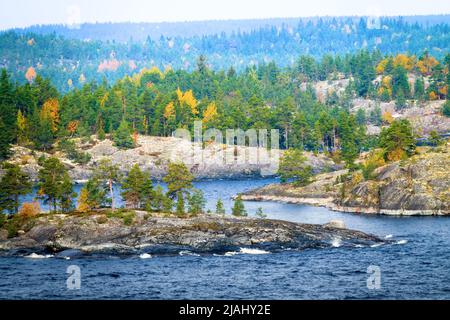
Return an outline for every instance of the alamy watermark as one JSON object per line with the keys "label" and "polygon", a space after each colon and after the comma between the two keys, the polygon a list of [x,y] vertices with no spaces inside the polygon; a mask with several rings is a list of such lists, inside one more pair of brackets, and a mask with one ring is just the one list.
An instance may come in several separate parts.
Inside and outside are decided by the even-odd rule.
{"label": "alamy watermark", "polygon": [[[227,129],[223,131],[213,128],[203,130],[203,125],[202,121],[194,121],[193,138],[189,129],[176,129],[171,136],[183,139],[191,143],[186,154],[183,154],[183,163],[191,165],[214,165],[219,168],[226,165],[245,166],[260,171],[262,176],[274,175],[278,171],[280,155],[280,135],[278,129],[271,129],[270,132],[266,129],[250,129],[246,131],[239,129]],[[178,150],[172,150],[171,159],[176,159]]]}
{"label": "alamy watermark", "polygon": [[370,290],[377,290],[381,289],[381,269],[379,266],[371,265],[367,268],[368,279],[367,277],[367,288]]}
{"label": "alamy watermark", "polygon": [[66,272],[69,275],[66,281],[66,286],[68,290],[79,290],[81,287],[81,270],[79,266],[75,265],[71,265],[67,267]]}

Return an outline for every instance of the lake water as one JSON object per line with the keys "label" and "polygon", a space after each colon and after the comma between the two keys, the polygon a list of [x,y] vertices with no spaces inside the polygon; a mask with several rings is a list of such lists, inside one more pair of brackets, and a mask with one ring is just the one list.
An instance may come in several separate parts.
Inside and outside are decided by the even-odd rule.
{"label": "lake water", "polygon": [[[238,254],[230,256],[198,256],[186,254],[175,256],[154,256],[145,260],[138,256],[126,257],[87,257],[69,260],[55,258],[33,259],[22,257],[0,257],[0,299],[7,299],[450,299],[450,219],[443,217],[394,217],[337,213],[323,208],[271,202],[244,202],[251,215],[260,207],[269,218],[308,223],[326,223],[333,219],[342,219],[348,227],[391,239],[393,243],[375,247],[349,248],[340,247],[262,254]],[[273,179],[205,181],[197,182],[196,187],[204,191],[208,201],[208,209],[214,209],[217,198],[222,198],[229,213],[232,203],[231,197],[237,193],[277,181],[274,178]],[[68,290],[66,284],[67,277],[66,270],[69,265],[77,265],[81,271],[81,288],[77,290]],[[368,266],[377,266],[380,270],[381,285],[379,289],[367,289]]]}

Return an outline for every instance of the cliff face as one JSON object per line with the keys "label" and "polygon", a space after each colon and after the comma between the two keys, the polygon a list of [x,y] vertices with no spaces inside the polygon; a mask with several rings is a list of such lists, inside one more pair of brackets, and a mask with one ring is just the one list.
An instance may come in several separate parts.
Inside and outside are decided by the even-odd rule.
{"label": "cliff face", "polygon": [[135,212],[117,213],[111,216],[106,213],[98,212],[84,215],[77,214],[57,215],[47,214],[34,218],[23,225],[26,230],[19,230],[16,237],[8,239],[6,237],[0,238],[0,253],[13,254],[24,254],[32,252],[49,252],[56,253],[68,250],[76,250],[82,253],[152,253],[169,254],[187,250],[200,253],[222,253],[238,250],[244,246],[273,252],[287,247],[295,249],[331,247],[336,241],[345,246],[366,245],[381,242],[377,237],[359,232],[346,229],[337,224],[321,225],[311,225],[272,220],[203,215],[184,219],[175,217],[151,216],[143,212]]}
{"label": "cliff face", "polygon": [[[142,170],[149,171],[153,179],[161,179],[166,173],[169,162],[184,162],[197,179],[208,178],[235,178],[249,176],[272,176],[276,174],[278,163],[278,153],[269,154],[265,159],[263,151],[253,148],[240,146],[236,147],[213,143],[205,146],[202,152],[198,145],[185,140],[171,137],[161,137],[139,136],[137,148],[122,150],[114,146],[111,140],[98,141],[93,136],[91,141],[83,143],[78,140],[78,149],[91,155],[91,161],[85,165],[79,165],[69,160],[64,153],[59,152],[55,154],[69,169],[70,174],[74,180],[88,180],[93,170],[101,158],[110,158],[114,164],[118,165],[123,173],[128,172],[134,164],[139,164]],[[15,146],[13,150],[11,161],[20,164],[25,171],[35,178],[39,169],[38,158],[43,155],[47,157],[51,155],[40,152],[33,152],[26,148]],[[312,166],[317,173],[327,168],[335,169],[339,168],[331,160],[322,155],[316,156],[307,152],[308,164]],[[259,159],[249,160],[251,155],[260,155]]]}
{"label": "cliff face", "polygon": [[374,173],[374,178],[366,181],[360,172],[349,174],[347,170],[343,170],[319,175],[315,177],[315,181],[308,186],[296,188],[290,184],[272,185],[248,192],[243,195],[243,200],[269,200],[325,206],[338,211],[400,215],[450,215],[450,156],[448,145],[437,152],[429,150],[404,161],[394,163],[378,168]]}

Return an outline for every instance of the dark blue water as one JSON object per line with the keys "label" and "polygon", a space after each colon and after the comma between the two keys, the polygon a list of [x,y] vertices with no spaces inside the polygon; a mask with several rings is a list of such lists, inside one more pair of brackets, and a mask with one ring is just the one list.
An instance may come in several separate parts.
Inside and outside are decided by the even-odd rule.
{"label": "dark blue water", "polygon": [[[315,249],[297,252],[293,251],[264,254],[239,254],[231,256],[196,256],[188,255],[157,257],[142,259],[138,257],[103,257],[66,260],[54,258],[42,259],[32,259],[21,257],[0,258],[0,299],[173,299],[450,299],[450,219],[443,217],[391,217],[335,213],[323,208],[269,202],[265,203],[245,202],[248,212],[253,213],[261,206],[269,218],[311,223],[324,223],[334,219],[343,219],[348,227],[372,233],[381,237],[392,236],[393,243],[376,247]],[[242,180],[238,181],[200,181],[195,185],[204,191],[209,199],[208,208],[214,208],[216,198],[221,197],[229,210],[231,204],[230,197],[238,192],[269,183],[274,180]],[[66,270],[69,265],[78,265],[81,270],[81,290],[68,290],[66,284],[67,277]],[[372,290],[367,288],[367,269],[371,264],[381,269],[381,288]]]}

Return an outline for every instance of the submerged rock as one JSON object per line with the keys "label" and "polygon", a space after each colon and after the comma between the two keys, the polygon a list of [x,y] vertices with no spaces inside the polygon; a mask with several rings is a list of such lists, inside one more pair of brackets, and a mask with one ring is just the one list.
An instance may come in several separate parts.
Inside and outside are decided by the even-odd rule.
{"label": "submerged rock", "polygon": [[0,250],[24,253],[28,252],[47,253],[60,253],[56,256],[69,257],[81,253],[134,254],[176,254],[180,252],[211,253],[224,253],[253,249],[273,252],[287,248],[298,249],[332,247],[338,238],[341,245],[370,245],[383,242],[375,236],[356,231],[343,229],[341,224],[337,223],[326,226],[294,223],[285,221],[203,215],[191,218],[161,217],[149,217],[143,218],[137,213],[132,225],[127,225],[119,218],[98,219],[103,213],[97,213],[89,215],[41,215],[34,223],[34,227],[24,234],[15,238],[0,241]]}
{"label": "submerged rock", "polygon": [[327,227],[342,229],[346,229],[345,223],[341,220],[333,220],[328,223],[324,225]]}

